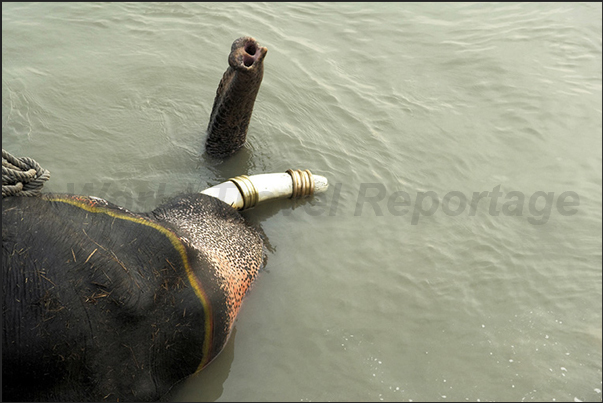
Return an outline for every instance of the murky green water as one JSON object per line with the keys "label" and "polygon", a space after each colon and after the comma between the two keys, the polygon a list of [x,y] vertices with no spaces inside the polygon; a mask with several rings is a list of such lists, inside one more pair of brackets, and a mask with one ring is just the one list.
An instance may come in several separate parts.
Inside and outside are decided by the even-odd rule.
{"label": "murky green water", "polygon": [[[169,397],[174,400],[272,401],[327,400],[397,401],[534,400],[601,401],[602,359],[602,152],[602,41],[601,4],[342,4],[205,4],[26,4],[2,3],[2,146],[16,156],[31,156],[53,173],[47,191],[94,194],[139,212],[150,210],[165,197],[184,191],[197,191],[233,176],[307,168],[330,178],[330,191],[305,203],[275,202],[246,213],[250,221],[261,226],[271,242],[268,265],[247,297],[226,350],[209,368],[188,380]],[[222,164],[203,157],[204,130],[233,39],[248,34],[270,49],[245,150]]]}

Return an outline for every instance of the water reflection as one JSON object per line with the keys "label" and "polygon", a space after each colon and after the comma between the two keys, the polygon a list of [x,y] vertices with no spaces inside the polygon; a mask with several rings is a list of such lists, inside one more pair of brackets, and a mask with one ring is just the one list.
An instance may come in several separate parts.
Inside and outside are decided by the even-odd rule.
{"label": "water reflection", "polygon": [[236,331],[236,325],[232,330],[230,338],[219,355],[202,371],[189,377],[178,384],[161,400],[163,401],[215,401],[221,397],[224,389],[223,385],[229,375],[234,356]]}

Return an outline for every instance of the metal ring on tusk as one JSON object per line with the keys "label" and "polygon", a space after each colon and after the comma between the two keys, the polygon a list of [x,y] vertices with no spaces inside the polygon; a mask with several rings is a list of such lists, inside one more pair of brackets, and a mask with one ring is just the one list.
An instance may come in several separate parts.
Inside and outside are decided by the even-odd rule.
{"label": "metal ring on tusk", "polygon": [[290,170],[286,172],[236,177],[204,190],[201,193],[217,198],[237,210],[248,209],[256,205],[272,199],[285,198],[298,198],[324,192],[328,189],[328,181],[324,176],[314,175],[308,170]]}
{"label": "metal ring on tusk", "polygon": [[299,197],[299,180],[300,182],[299,174],[298,170],[292,170],[290,169],[286,171],[291,177],[292,179],[292,191],[291,198],[294,199]]}
{"label": "metal ring on tusk", "polygon": [[239,191],[243,200],[243,205],[242,210],[248,209],[253,207],[257,204],[259,199],[259,195],[255,187],[249,177],[245,175],[243,175],[228,179],[235,184]]}
{"label": "metal ring on tusk", "polygon": [[300,198],[306,196],[311,196],[314,192],[315,186],[315,182],[313,176],[309,170],[294,170],[290,169],[285,172],[291,176],[292,180],[292,190],[291,199]]}

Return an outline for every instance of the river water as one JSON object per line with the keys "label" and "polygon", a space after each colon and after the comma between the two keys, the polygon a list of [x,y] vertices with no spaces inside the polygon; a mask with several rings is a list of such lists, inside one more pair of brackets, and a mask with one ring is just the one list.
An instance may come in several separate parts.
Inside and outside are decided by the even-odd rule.
{"label": "river water", "polygon": [[[244,213],[250,223],[263,229],[269,241],[268,264],[248,294],[224,352],[205,370],[182,383],[167,397],[171,400],[266,401],[601,401],[602,377],[602,21],[601,3],[510,4],[288,3],[112,3],[2,3],[2,146],[14,155],[32,157],[52,173],[45,190],[97,195],[136,211],[149,211],[170,195],[204,189],[236,175],[282,172],[290,168],[309,169],[330,179],[329,191],[304,202],[277,201]],[[252,36],[269,49],[246,147],[226,162],[215,161],[203,156],[205,132],[215,93],[233,40],[244,35]]]}

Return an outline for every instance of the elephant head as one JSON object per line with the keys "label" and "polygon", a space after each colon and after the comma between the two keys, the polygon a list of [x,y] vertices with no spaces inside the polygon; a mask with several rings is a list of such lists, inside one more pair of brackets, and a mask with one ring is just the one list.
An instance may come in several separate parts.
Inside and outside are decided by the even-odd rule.
{"label": "elephant head", "polygon": [[[209,364],[220,352],[227,341],[243,298],[262,266],[265,258],[263,241],[259,233],[248,225],[236,210],[271,197],[286,197],[308,194],[315,188],[326,189],[327,181],[302,170],[278,175],[276,187],[269,187],[267,175],[239,177],[201,193],[176,196],[149,213],[134,213],[102,199],[86,196],[46,194],[36,197],[8,197],[2,202],[3,266],[3,399],[8,400],[157,400],[179,381]],[[208,155],[222,158],[231,155],[243,145],[254,104],[263,75],[263,62],[267,51],[252,38],[244,37],[234,41],[228,61],[229,66],[219,85],[209,123],[206,146]]]}

